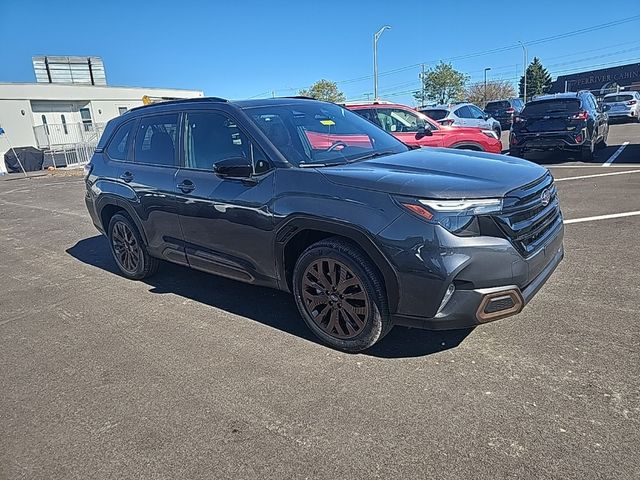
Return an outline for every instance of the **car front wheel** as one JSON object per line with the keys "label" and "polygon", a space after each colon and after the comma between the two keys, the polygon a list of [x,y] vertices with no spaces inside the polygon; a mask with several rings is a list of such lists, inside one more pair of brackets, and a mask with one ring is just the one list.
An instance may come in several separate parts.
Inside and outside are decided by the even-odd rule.
{"label": "car front wheel", "polygon": [[298,259],[293,274],[293,287],[296,304],[304,321],[317,337],[330,346],[347,352],[359,352],[371,346],[381,339],[391,329],[392,325],[388,310],[385,292],[380,275],[374,265],[359,248],[347,241],[339,238],[330,238],[311,245]]}

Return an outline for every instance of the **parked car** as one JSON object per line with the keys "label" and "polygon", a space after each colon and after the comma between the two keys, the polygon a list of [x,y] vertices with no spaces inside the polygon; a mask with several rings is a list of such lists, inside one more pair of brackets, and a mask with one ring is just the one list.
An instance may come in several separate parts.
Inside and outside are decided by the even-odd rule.
{"label": "parked car", "polygon": [[605,147],[609,132],[608,117],[597,104],[594,95],[587,91],[540,96],[527,103],[521,114],[515,117],[510,137],[510,154],[514,156],[522,156],[531,151],[555,151],[559,150],[578,155],[584,161],[592,161],[594,156],[594,149]]}
{"label": "parked car", "polygon": [[362,116],[393,135],[407,145],[420,147],[424,146],[453,148],[501,153],[502,149],[502,143],[495,131],[491,130],[475,128],[451,127],[439,125],[425,115],[405,105],[375,102],[362,104],[348,104],[347,108]]}
{"label": "parked car", "polygon": [[451,126],[474,127],[483,129],[494,130],[500,137],[502,130],[500,123],[475,105],[468,103],[461,103],[452,105],[420,108],[419,111],[428,116],[442,125]]}
{"label": "parked car", "polygon": [[524,107],[524,103],[522,99],[518,98],[513,99],[490,101],[485,107],[484,112],[500,122],[501,127],[504,131],[510,129],[512,125],[514,116],[520,113]]}
{"label": "parked car", "polygon": [[[436,329],[466,328],[519,313],[545,283],[563,257],[563,221],[552,176],[545,168],[526,161],[493,154],[445,149],[412,149],[360,116],[335,104],[296,98],[268,99],[231,102],[214,97],[161,103],[135,108],[109,122],[86,171],[86,204],[94,225],[106,235],[118,269],[126,278],[142,280],[156,273],[161,259],[236,280],[292,292],[302,318],[319,339],[336,348],[354,353],[371,346],[397,324]],[[135,299],[119,299],[135,308]],[[170,312],[163,321],[173,321]]]}
{"label": "parked car", "polygon": [[636,91],[629,91],[622,93],[614,93],[605,95],[603,99],[603,106],[610,119],[630,119],[636,122],[640,122],[640,93]]}

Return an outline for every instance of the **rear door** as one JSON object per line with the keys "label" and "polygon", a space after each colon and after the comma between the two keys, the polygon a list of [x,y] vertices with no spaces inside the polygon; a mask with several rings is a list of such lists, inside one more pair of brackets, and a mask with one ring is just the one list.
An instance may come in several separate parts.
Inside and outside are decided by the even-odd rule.
{"label": "rear door", "polygon": [[182,240],[182,234],[178,222],[177,209],[174,185],[178,162],[177,150],[180,119],[179,112],[144,116],[135,123],[135,136],[132,149],[133,162],[122,163],[117,167],[119,181],[133,190],[136,195],[130,199],[130,205],[135,211],[142,224],[150,253],[180,263],[186,263]]}
{"label": "rear door", "polygon": [[[273,223],[269,203],[273,197],[274,170],[263,152],[238,125],[237,121],[225,112],[216,110],[190,111],[185,113],[181,167],[176,177],[175,183],[180,222],[184,236],[188,261],[191,267],[248,282],[259,282],[266,277],[275,278],[275,267],[272,236]],[[252,160],[255,175],[250,179],[237,179],[219,176],[214,171],[214,163],[234,157],[241,157]]]}
{"label": "rear door", "polygon": [[562,132],[577,125],[578,120],[574,118],[580,111],[580,100],[577,98],[558,98],[554,99],[535,101],[527,103],[520,116],[522,120],[519,124],[519,130],[528,133],[555,132]]}

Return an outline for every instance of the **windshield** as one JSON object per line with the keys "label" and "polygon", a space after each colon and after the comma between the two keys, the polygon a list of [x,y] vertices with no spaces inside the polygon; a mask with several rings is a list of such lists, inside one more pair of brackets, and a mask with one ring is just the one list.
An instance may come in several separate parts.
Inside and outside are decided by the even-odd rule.
{"label": "windshield", "polygon": [[628,94],[626,95],[621,95],[609,96],[605,97],[603,101],[604,103],[608,103],[623,102],[633,100],[633,96]]}
{"label": "windshield", "polygon": [[288,105],[277,105],[245,108],[247,113],[288,161],[297,166],[316,164],[339,164],[381,154],[401,153],[410,149],[404,144],[363,118],[337,105],[325,103],[309,101]]}
{"label": "windshield", "polygon": [[422,109],[421,112],[436,121],[444,119],[449,114],[448,110],[442,109]]}

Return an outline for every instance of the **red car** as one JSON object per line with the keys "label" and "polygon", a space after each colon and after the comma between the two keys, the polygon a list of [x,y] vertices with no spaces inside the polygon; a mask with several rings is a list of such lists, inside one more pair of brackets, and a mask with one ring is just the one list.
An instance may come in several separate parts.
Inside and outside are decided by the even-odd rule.
{"label": "red car", "polygon": [[364,117],[393,135],[405,144],[412,146],[422,146],[456,148],[497,153],[502,153],[502,143],[495,132],[478,128],[443,126],[438,124],[425,115],[405,105],[382,102],[359,104],[347,104],[345,107]]}

